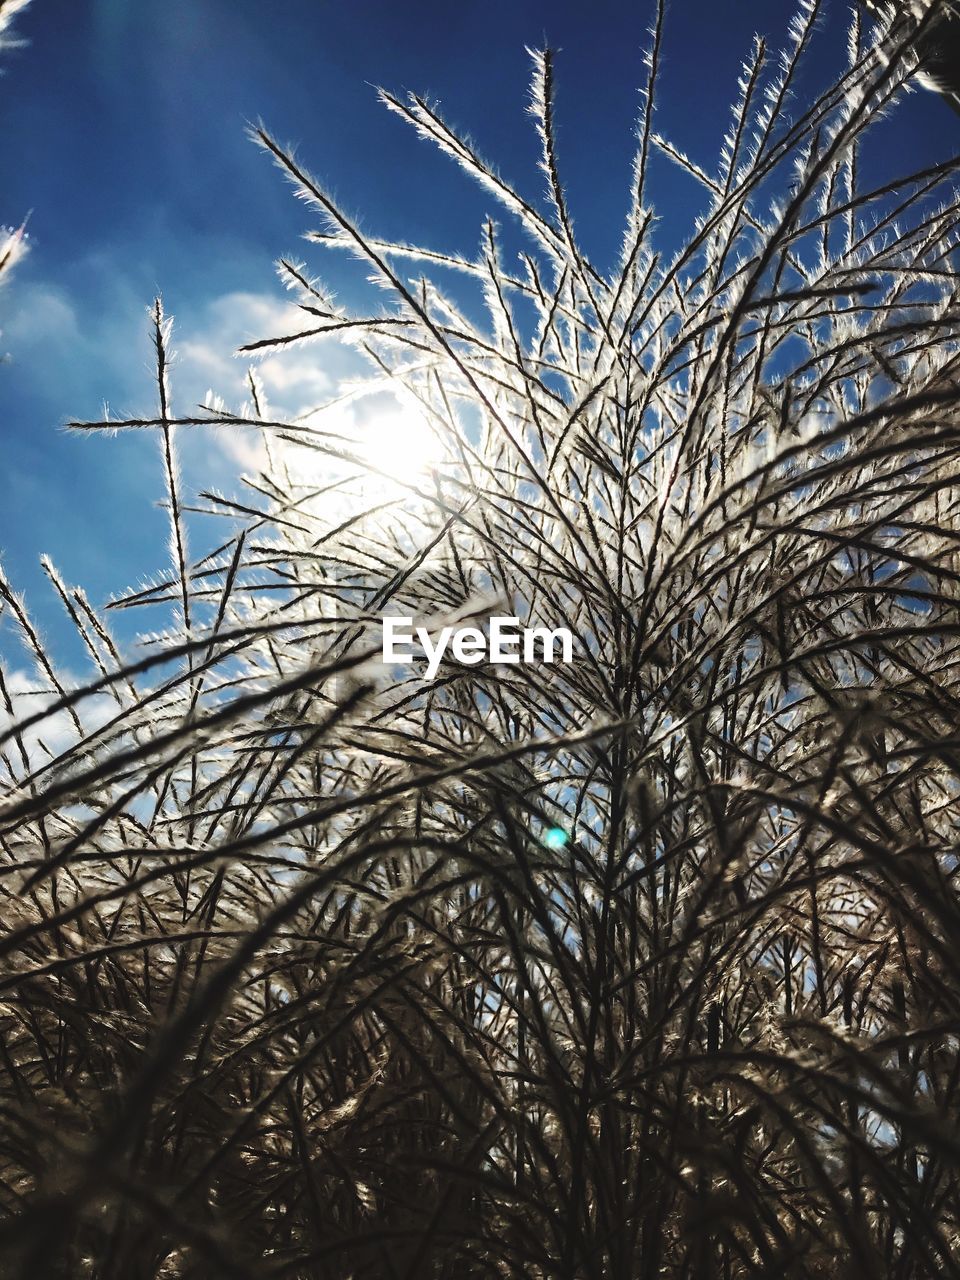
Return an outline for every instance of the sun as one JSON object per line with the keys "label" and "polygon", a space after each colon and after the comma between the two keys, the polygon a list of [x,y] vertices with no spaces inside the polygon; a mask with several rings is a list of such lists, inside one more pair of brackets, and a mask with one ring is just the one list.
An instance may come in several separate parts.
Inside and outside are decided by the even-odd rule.
{"label": "sun", "polygon": [[436,477],[451,461],[440,431],[434,430],[425,413],[416,402],[391,392],[377,394],[363,402],[344,396],[300,419],[316,433],[305,433],[298,442],[286,441],[287,462],[302,484],[325,487],[321,508],[329,515],[339,503],[329,486],[336,486],[340,505],[361,501],[364,505],[416,501],[417,495],[433,489]]}
{"label": "sun", "polygon": [[414,406],[396,402],[395,406],[379,409],[357,422],[354,428],[357,457],[369,468],[370,476],[364,478],[364,486],[404,488],[418,487],[430,477],[442,460],[442,451],[440,442],[423,414]]}

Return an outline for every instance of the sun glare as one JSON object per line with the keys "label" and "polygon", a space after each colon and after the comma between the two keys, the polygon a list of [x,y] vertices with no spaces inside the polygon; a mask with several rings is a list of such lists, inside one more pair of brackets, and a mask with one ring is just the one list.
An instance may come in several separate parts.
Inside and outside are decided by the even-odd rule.
{"label": "sun glare", "polygon": [[[288,462],[303,483],[321,485],[343,481],[339,494],[344,502],[378,503],[399,500],[416,490],[431,486],[431,476],[444,460],[443,445],[418,407],[395,398],[381,398],[380,404],[365,404],[362,410],[348,402],[333,403],[310,416],[317,433],[317,446],[288,444]],[[336,503],[327,492],[321,506],[328,517]]]}
{"label": "sun glare", "polygon": [[398,486],[418,485],[427,479],[440,460],[441,453],[439,441],[423,415],[414,408],[399,404],[357,424],[355,429],[359,456],[376,471],[375,481],[389,484],[394,481]]}

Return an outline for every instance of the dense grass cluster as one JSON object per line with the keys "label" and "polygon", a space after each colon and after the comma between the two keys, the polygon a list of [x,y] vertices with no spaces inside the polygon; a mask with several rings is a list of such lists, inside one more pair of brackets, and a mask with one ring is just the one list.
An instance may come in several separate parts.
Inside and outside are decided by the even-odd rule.
{"label": "dense grass cluster", "polygon": [[[130,657],[112,640],[107,615],[48,570],[93,663],[86,686],[67,685],[6,582],[2,610],[35,659],[42,696],[30,715],[3,682],[0,951],[0,1271],[10,1277],[391,1280],[950,1276],[960,1274],[960,901],[956,884],[960,748],[958,469],[957,158],[871,191],[858,178],[858,143],[905,90],[930,11],[850,36],[848,71],[812,103],[796,99],[797,69],[814,45],[821,0],[803,0],[782,56],[751,48],[718,160],[685,158],[653,123],[665,15],[655,15],[622,259],[610,277],[595,269],[575,238],[554,155],[554,58],[535,52],[531,113],[542,144],[543,208],[521,196],[420,97],[383,101],[478,180],[529,235],[519,266],[507,265],[492,221],[474,259],[368,238],[267,132],[257,134],[320,221],[315,240],[360,256],[393,302],[366,315],[344,315],[299,263],[280,264],[303,312],[302,332],[256,344],[266,351],[336,333],[370,358],[370,386],[398,388],[436,434],[436,459],[421,481],[388,485],[325,411],[274,421],[252,376],[250,405],[174,417],[168,387],[168,321],[154,309],[159,406],[143,418],[76,428],[152,431],[163,447],[173,571],[116,602],[175,619]],[[573,665],[442,667],[438,680],[376,663],[382,613],[446,622],[493,612],[577,632]],[[269,461],[240,502],[207,493],[198,504],[223,519],[223,545],[192,561],[175,435],[211,425],[264,434]],[[699,215],[675,257],[659,252],[647,170],[656,150],[686,171]],[[486,317],[475,324],[463,299],[480,290]]]}

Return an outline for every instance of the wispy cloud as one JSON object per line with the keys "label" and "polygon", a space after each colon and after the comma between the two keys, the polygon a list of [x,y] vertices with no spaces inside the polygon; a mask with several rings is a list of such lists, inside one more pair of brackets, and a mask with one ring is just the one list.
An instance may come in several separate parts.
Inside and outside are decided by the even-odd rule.
{"label": "wispy cloud", "polygon": [[[76,744],[79,735],[77,727],[68,711],[60,710],[47,715],[42,721],[23,731],[16,741],[17,754],[22,748],[30,767],[35,768],[56,758]],[[6,690],[13,709],[13,716],[0,704],[0,732],[4,732],[14,724],[25,720],[54,703],[60,695],[44,680],[22,668],[15,668],[5,673]],[[116,710],[116,704],[106,694],[97,694],[84,700],[75,711],[86,734],[100,728]],[[72,679],[67,672],[61,672],[60,676],[66,687],[78,686],[86,681]]]}
{"label": "wispy cloud", "polygon": [[[135,301],[131,288],[117,285],[117,304],[91,314],[68,290],[54,283],[33,281],[20,288],[3,333],[20,374],[47,403],[56,396],[60,420],[99,412],[104,405],[114,417],[152,412],[155,399],[145,305]],[[171,377],[173,412],[185,417],[214,396],[236,411],[246,402],[248,361],[235,355],[240,346],[254,338],[293,332],[302,327],[302,318],[284,297],[250,291],[231,291],[175,315]],[[343,380],[357,372],[356,356],[332,342],[271,355],[257,362],[257,374],[272,416],[294,418],[333,398]],[[195,474],[208,484],[212,467],[216,484],[227,483],[231,471],[257,468],[263,457],[253,434],[212,426],[181,435],[181,450],[188,479]]]}
{"label": "wispy cloud", "polygon": [[15,47],[21,42],[12,34],[12,25],[17,16],[27,8],[32,0],[0,0],[0,49]]}

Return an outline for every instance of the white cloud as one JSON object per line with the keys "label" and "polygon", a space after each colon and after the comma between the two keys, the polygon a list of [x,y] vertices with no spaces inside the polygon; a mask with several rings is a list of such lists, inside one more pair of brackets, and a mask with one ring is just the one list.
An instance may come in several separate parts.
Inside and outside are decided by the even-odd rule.
{"label": "white cloud", "polygon": [[65,288],[52,282],[20,280],[6,296],[3,319],[3,344],[20,376],[34,384],[41,400],[56,402],[59,417],[92,415],[105,398],[113,402],[150,394],[146,373],[146,321],[144,308],[119,284],[112,294],[108,308],[84,308]]}
{"label": "white cloud", "polygon": [[209,302],[196,320],[187,317],[180,327],[176,347],[178,358],[175,374],[182,393],[196,390],[202,380],[230,404],[235,391],[245,395],[246,368],[253,364],[276,416],[298,416],[333,397],[341,380],[356,370],[356,359],[333,340],[271,352],[263,357],[237,356],[238,348],[254,340],[290,335],[311,327],[313,321],[281,297],[247,292],[231,292]]}
{"label": "white cloud", "polygon": [[[231,411],[242,412],[249,402],[248,369],[254,366],[261,388],[263,413],[271,419],[287,422],[334,398],[339,382],[348,373],[346,353],[334,343],[287,350],[257,359],[236,354],[242,345],[263,338],[289,335],[305,328],[305,317],[281,297],[247,292],[230,292],[207,303],[198,317],[185,317],[177,327],[174,345],[176,359],[171,372],[176,413],[189,415],[198,404],[219,400]],[[220,428],[204,428],[181,437],[181,449],[188,472],[217,462],[214,453],[242,472],[262,469],[266,459],[261,436],[255,429],[231,426]]]}
{"label": "white cloud", "polygon": [[[35,768],[58,756],[78,741],[77,728],[68,710],[58,710],[22,733],[21,740],[31,767]],[[12,719],[5,709],[0,709],[0,731],[5,731],[15,722],[23,721],[53,704],[59,698],[47,682],[42,682],[23,669],[18,668],[5,672],[5,681],[14,712]],[[75,709],[83,729],[87,734],[102,726],[116,710],[116,703],[107,694],[98,694],[83,700]],[[17,770],[22,767],[19,746],[8,743],[3,749]],[[60,677],[67,688],[72,687],[72,681],[61,673]]]}
{"label": "white cloud", "polygon": [[[271,418],[290,420],[335,398],[342,380],[359,372],[358,357],[332,339],[271,353],[259,358],[238,356],[238,348],[251,341],[295,333],[311,326],[312,320],[281,295],[236,290],[215,297],[195,311],[176,313],[172,341],[171,406],[175,416],[192,416],[212,393],[232,411],[242,412],[249,399],[247,370],[255,366]],[[156,393],[152,378],[152,356],[147,308],[120,279],[113,284],[109,302],[93,310],[81,306],[67,290],[51,282],[24,282],[16,291],[4,324],[4,341],[21,372],[37,382],[39,392],[48,397],[53,389],[68,415],[95,418],[106,401],[114,418],[154,413]],[[224,484],[240,470],[256,470],[264,464],[264,454],[258,433],[252,429],[203,427],[180,433],[179,446],[185,469],[204,483]]]}
{"label": "white cloud", "polygon": [[[284,294],[239,290],[218,295],[195,309],[176,312],[171,342],[170,403],[174,417],[193,417],[201,405],[217,403],[236,415],[250,412],[248,369],[253,366],[262,390],[264,415],[273,421],[291,421],[339,399],[352,383],[370,378],[372,371],[355,351],[330,337],[252,357],[236,354],[242,345],[265,338],[284,336],[312,328],[315,319],[294,306]],[[106,396],[112,418],[152,415],[157,411],[148,309],[121,275],[112,280],[109,300],[95,309],[83,308],[68,291],[52,283],[27,283],[15,293],[17,304],[6,324],[6,338],[19,366],[37,380],[41,393],[55,387],[58,402],[78,417],[98,418]],[[388,393],[343,400],[310,421],[317,429],[343,433],[371,446],[373,462],[400,474],[417,467],[426,450],[414,414]],[[266,455],[259,428],[210,424],[178,431],[177,444],[187,496],[206,488],[233,489],[241,473],[255,473],[265,467]],[[289,455],[295,473],[334,474],[338,464],[316,453],[295,448]]]}
{"label": "white cloud", "polygon": [[55,286],[26,283],[19,286],[15,305],[9,318],[5,319],[4,334],[8,340],[16,340],[18,345],[29,344],[58,335],[68,336],[75,339],[81,337],[76,310],[65,291]]}

